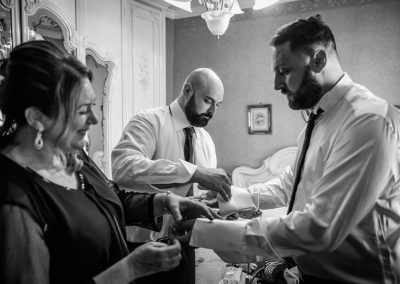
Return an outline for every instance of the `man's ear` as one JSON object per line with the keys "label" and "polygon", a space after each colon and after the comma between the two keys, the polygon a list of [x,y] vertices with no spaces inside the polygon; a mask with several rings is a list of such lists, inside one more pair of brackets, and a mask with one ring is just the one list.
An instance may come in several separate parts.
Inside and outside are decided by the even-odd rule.
{"label": "man's ear", "polygon": [[37,107],[33,107],[33,106],[27,108],[24,113],[28,124],[38,131],[43,131],[45,128],[46,123],[47,125],[47,116],[42,113]]}
{"label": "man's ear", "polygon": [[310,67],[313,72],[318,73],[322,71],[325,67],[327,63],[327,55],[324,49],[317,49],[313,54],[312,59],[311,57]]}
{"label": "man's ear", "polygon": [[191,83],[186,83],[183,88],[183,90],[185,97],[189,98],[191,94],[192,87]]}

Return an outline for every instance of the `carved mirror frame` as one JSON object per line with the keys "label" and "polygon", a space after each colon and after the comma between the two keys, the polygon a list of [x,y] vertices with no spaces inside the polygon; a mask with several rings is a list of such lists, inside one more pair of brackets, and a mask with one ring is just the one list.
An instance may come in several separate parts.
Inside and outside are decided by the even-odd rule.
{"label": "carved mirror frame", "polygon": [[97,165],[107,176],[111,176],[111,167],[110,163],[111,159],[111,151],[110,147],[111,143],[111,134],[109,129],[111,118],[111,89],[114,81],[115,71],[115,65],[116,59],[109,53],[99,52],[100,49],[86,38],[83,38],[83,45],[85,52],[85,57],[90,56],[94,59],[95,63],[105,70],[107,74],[102,90],[102,94],[96,94],[97,98],[101,97],[101,102],[97,100],[97,104],[101,104],[102,108],[102,117],[99,117],[99,124],[102,130],[103,136],[103,150],[92,152],[92,158]]}
{"label": "carved mirror frame", "polygon": [[[22,0],[21,15],[21,20],[22,42],[28,41],[33,39],[33,25],[37,25],[39,20],[43,19],[46,21],[51,22],[50,18],[58,25],[61,30],[63,37],[63,44],[65,49],[71,54],[77,56],[78,50],[78,38],[77,33],[72,27],[68,20],[57,6],[50,1],[46,0]],[[34,20],[32,19],[34,16]]]}
{"label": "carved mirror frame", "polygon": [[2,40],[0,48],[3,49],[4,47],[4,51],[8,53],[14,46],[18,45],[21,41],[21,34],[20,29],[21,31],[20,20],[20,1],[8,0],[0,0],[0,28],[1,40]]}

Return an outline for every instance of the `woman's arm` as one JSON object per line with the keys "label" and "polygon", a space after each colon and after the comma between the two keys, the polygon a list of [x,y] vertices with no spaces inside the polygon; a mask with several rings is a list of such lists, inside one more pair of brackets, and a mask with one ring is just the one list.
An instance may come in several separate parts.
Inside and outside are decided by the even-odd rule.
{"label": "woman's arm", "polygon": [[49,268],[50,258],[48,249],[45,243],[42,229],[37,222],[33,219],[28,210],[19,206],[6,204],[0,207],[0,283],[14,283],[45,284],[50,282],[49,277]]}

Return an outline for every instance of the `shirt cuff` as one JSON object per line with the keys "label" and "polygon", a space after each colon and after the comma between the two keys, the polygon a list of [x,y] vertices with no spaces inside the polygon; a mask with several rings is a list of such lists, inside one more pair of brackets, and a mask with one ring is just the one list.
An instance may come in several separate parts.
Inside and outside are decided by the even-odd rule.
{"label": "shirt cuff", "polygon": [[192,178],[192,177],[196,171],[198,167],[198,166],[188,162],[181,159],[179,159],[179,167],[182,168],[182,167],[186,170],[189,175],[187,182],[188,181]]}

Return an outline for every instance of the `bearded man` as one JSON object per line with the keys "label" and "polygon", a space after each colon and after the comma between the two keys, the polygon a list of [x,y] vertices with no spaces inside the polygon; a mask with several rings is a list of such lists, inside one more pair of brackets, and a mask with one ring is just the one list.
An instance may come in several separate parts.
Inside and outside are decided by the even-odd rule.
{"label": "bearded man", "polygon": [[[216,73],[208,68],[200,68],[191,72],[186,78],[178,98],[170,105],[144,110],[133,117],[127,125],[119,142],[112,152],[112,170],[114,181],[122,187],[136,191],[157,192],[167,189],[180,196],[190,196],[197,192],[197,186],[218,193],[227,200],[231,197],[230,187],[231,181],[224,170],[216,168],[217,162],[214,143],[209,134],[204,128],[215,114],[217,109],[223,101],[224,89],[222,82]],[[183,261],[180,267],[170,272],[145,278],[136,283],[182,283],[186,284],[195,283],[194,249],[182,244]],[[138,244],[166,236],[172,224],[164,219],[163,227],[160,233],[132,226],[127,228],[128,240]]]}
{"label": "bearded man", "polygon": [[[197,232],[197,227],[200,222],[196,221],[193,233],[200,240],[207,237],[209,242],[218,241],[218,254],[225,260],[229,260],[229,256],[241,256],[240,261],[253,261],[263,257],[266,261],[265,280],[283,273],[281,265],[289,262],[297,266],[300,273],[299,284],[321,283],[328,284],[351,283],[369,284],[384,283],[400,283],[400,114],[399,110],[361,85],[354,82],[343,70],[339,61],[335,38],[330,28],[325,24],[320,15],[299,19],[280,28],[272,39],[272,67],[274,74],[274,88],[286,97],[290,108],[297,110],[310,110],[310,119],[298,139],[299,151],[295,163],[277,178],[262,184],[251,185],[248,190],[255,203],[259,201],[261,210],[287,206],[287,216],[269,217],[265,214],[249,221],[246,225],[240,224],[236,231],[229,227],[230,239],[239,240],[228,247],[220,236],[229,233],[219,221],[208,225],[207,230],[213,230],[216,237],[207,235],[206,230]],[[278,269],[276,274],[270,272],[274,264]]]}

